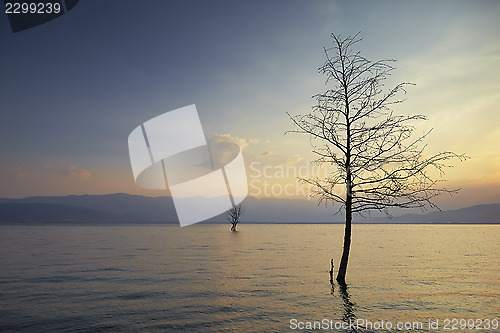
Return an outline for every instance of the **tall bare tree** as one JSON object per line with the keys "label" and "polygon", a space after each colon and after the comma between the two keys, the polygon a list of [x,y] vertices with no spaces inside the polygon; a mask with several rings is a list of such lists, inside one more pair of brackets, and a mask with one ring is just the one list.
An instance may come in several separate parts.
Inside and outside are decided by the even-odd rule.
{"label": "tall bare tree", "polygon": [[[391,106],[404,101],[396,96],[402,93],[406,94],[405,87],[410,83],[400,83],[390,90],[384,91],[383,82],[395,68],[391,65],[395,60],[370,61],[352,48],[361,40],[357,35],[344,38],[332,34],[333,47],[324,49],[326,60],[325,64],[319,68],[319,72],[327,76],[326,84],[331,86],[326,92],[313,96],[317,103],[309,114],[292,116],[288,115],[295,125],[295,129],[288,132],[302,133],[310,135],[313,152],[319,157],[315,162],[332,166],[333,170],[327,178],[321,179],[317,177],[299,179],[313,188],[312,195],[320,196],[320,201],[340,203],[337,213],[345,208],[346,218],[343,251],[336,280],[344,286],[351,241],[351,224],[353,214],[371,210],[385,211],[388,215],[388,208],[394,207],[407,208],[438,208],[432,200],[442,193],[454,194],[459,190],[450,190],[439,186],[448,160],[455,158],[463,160],[465,156],[446,151],[433,155],[426,155],[423,150],[426,146],[423,142],[430,132],[420,135],[415,135],[413,121],[427,119],[422,115],[395,115],[390,110]],[[431,168],[439,171],[434,175],[430,173]]]}
{"label": "tall bare tree", "polygon": [[242,210],[241,205],[237,205],[239,206],[234,206],[234,207],[227,211],[226,216],[228,220],[231,224],[231,231],[236,231],[236,227],[237,225],[240,221]]}

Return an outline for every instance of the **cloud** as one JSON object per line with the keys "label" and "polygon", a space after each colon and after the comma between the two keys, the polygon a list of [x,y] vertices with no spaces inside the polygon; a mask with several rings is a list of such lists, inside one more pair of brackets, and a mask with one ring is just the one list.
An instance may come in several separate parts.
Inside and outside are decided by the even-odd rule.
{"label": "cloud", "polygon": [[288,156],[287,161],[283,163],[282,163],[279,165],[285,167],[293,165],[303,160],[303,157],[299,154],[294,154],[296,155],[292,155]]}
{"label": "cloud", "polygon": [[[211,141],[216,142],[230,142],[238,145],[242,150],[247,147],[248,147],[249,143],[245,138],[235,137],[237,136],[231,136],[231,134],[217,134],[212,137]],[[251,143],[252,142],[254,140],[250,140]]]}
{"label": "cloud", "polygon": [[17,166],[19,167],[14,167],[9,170],[14,174],[16,178],[21,179],[25,179],[31,176],[34,172],[29,170],[24,169],[22,166]]}
{"label": "cloud", "polygon": [[81,168],[79,168],[73,165],[61,166],[50,165],[46,165],[45,168],[46,170],[59,175],[64,178],[64,181],[68,181],[75,180],[82,182],[88,180],[91,176],[91,171]]}
{"label": "cloud", "polygon": [[89,170],[76,168],[75,166],[69,165],[67,168],[68,171],[71,178],[76,178],[80,180],[80,181],[84,181],[90,178],[91,176],[91,174]]}
{"label": "cloud", "polygon": [[265,151],[267,152],[263,152],[259,154],[258,153],[258,157],[269,157],[273,154],[272,153],[271,151]]}

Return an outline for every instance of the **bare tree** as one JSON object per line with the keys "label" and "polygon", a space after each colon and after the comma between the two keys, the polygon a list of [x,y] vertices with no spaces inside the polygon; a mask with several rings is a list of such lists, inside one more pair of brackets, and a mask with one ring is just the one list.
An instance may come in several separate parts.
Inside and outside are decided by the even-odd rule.
{"label": "bare tree", "polygon": [[[327,61],[318,71],[327,76],[326,84],[332,85],[326,92],[313,96],[317,103],[309,114],[293,116],[288,115],[295,125],[295,129],[288,132],[302,133],[310,135],[313,152],[319,157],[315,162],[332,166],[333,170],[326,179],[316,177],[299,179],[313,188],[312,196],[320,196],[320,202],[331,202],[340,204],[336,214],[345,208],[346,216],[343,252],[338,273],[336,279],[339,284],[345,284],[345,280],[351,241],[351,223],[353,214],[371,210],[385,211],[389,216],[388,208],[394,207],[407,208],[438,208],[431,200],[443,193],[453,194],[459,190],[449,190],[439,186],[447,161],[454,158],[465,160],[465,156],[446,151],[430,156],[425,154],[423,141],[431,131],[419,136],[414,134],[413,121],[427,119],[422,115],[414,115],[406,116],[393,114],[388,107],[404,101],[396,97],[400,93],[406,94],[405,87],[410,83],[401,83],[386,92],[383,91],[383,82],[395,68],[391,64],[395,60],[370,61],[352,48],[361,40],[357,35],[345,38],[332,34],[333,47],[324,49]],[[431,168],[438,171],[434,177],[430,172]]]}
{"label": "bare tree", "polygon": [[241,206],[242,205],[237,205],[239,206],[235,206],[228,211],[226,216],[228,220],[232,225],[231,227],[231,231],[236,231],[236,227],[237,225],[240,221],[242,211]]}

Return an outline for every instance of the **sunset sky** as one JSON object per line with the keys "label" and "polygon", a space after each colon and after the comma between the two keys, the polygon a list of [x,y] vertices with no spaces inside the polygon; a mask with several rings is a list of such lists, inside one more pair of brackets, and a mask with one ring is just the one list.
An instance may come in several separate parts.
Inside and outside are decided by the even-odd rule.
{"label": "sunset sky", "polygon": [[[462,187],[460,195],[437,200],[445,210],[483,203],[500,203],[500,19],[500,1],[163,1],[85,0],[60,18],[25,31],[12,34],[6,14],[0,14],[0,97],[0,197],[17,198],[40,195],[98,194],[122,192],[154,196],[163,192],[139,189],[133,179],[127,145],[128,134],[140,124],[165,112],[195,103],[207,138],[238,143],[243,150],[252,196],[304,197],[292,175],[278,174],[286,167],[305,169],[313,157],[307,136],[283,133],[294,128],[285,113],[300,114],[309,112],[315,103],[311,96],[327,89],[325,78],[316,69],[324,63],[323,47],[331,45],[330,33],[346,36],[360,32],[363,40],[357,47],[369,60],[396,59],[397,69],[386,83],[387,88],[403,81],[417,84],[408,89],[407,101],[393,109],[399,114],[421,113],[430,119],[416,124],[418,133],[434,128],[427,141],[429,153],[447,150],[466,154],[472,158],[447,171],[448,187]],[[264,193],[264,180],[269,184],[290,184],[288,193]],[[263,177],[264,168],[270,177]]]}

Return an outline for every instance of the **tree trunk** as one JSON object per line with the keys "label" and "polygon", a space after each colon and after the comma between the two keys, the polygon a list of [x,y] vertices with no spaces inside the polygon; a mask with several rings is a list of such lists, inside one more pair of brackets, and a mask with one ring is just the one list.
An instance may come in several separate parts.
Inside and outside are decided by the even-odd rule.
{"label": "tree trunk", "polygon": [[348,262],[349,252],[350,252],[351,236],[351,228],[352,214],[351,210],[352,202],[352,196],[348,194],[346,205],[346,219],[344,239],[343,253],[342,255],[340,264],[336,280],[341,285],[346,285],[345,279]]}
{"label": "tree trunk", "polygon": [[[351,241],[351,233],[352,211],[352,177],[349,164],[347,164],[346,189],[346,218],[344,239],[343,252],[336,280],[341,285],[346,285],[345,279],[347,268],[350,249]],[[347,158],[347,162],[350,163],[350,151],[348,150]],[[349,141],[348,143],[348,149],[350,148]]]}

